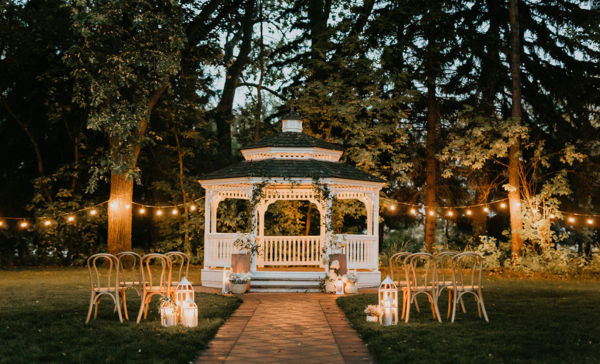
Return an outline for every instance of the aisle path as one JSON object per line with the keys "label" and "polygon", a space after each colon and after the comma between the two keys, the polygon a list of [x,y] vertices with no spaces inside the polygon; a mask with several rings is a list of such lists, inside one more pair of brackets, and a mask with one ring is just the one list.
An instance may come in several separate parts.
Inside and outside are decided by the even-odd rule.
{"label": "aisle path", "polygon": [[250,293],[242,296],[244,302],[220,329],[214,339],[209,342],[207,349],[202,352],[196,363],[300,363],[304,364],[319,363],[374,363],[366,346],[352,328],[335,302],[336,295],[316,293]]}

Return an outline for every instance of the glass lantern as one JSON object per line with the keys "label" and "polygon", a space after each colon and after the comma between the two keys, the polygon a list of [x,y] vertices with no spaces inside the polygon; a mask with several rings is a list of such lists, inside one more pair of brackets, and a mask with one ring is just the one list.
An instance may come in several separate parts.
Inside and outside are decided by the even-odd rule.
{"label": "glass lantern", "polygon": [[387,325],[396,325],[398,322],[398,291],[397,287],[388,275],[385,280],[381,284],[378,291],[380,319],[380,323]]}
{"label": "glass lantern", "polygon": [[194,302],[194,291],[193,287],[186,277],[184,277],[179,284],[178,284],[174,293],[175,304],[179,310],[178,315],[179,313],[179,321],[181,321],[181,308],[183,305],[183,303],[190,299]]}
{"label": "glass lantern", "polygon": [[342,277],[338,275],[337,279],[335,281],[335,289],[336,295],[343,295],[344,293],[344,283]]}
{"label": "glass lantern", "polygon": [[182,303],[181,311],[182,325],[185,327],[196,327],[198,324],[198,308],[194,301],[190,298]]}
{"label": "glass lantern", "polygon": [[160,309],[161,318],[161,322],[162,326],[166,327],[175,326],[177,325],[177,317],[176,308],[173,302],[169,299],[165,299],[161,304]]}
{"label": "glass lantern", "polygon": [[230,293],[230,285],[229,278],[232,272],[232,269],[228,266],[224,268],[223,273],[222,290],[222,294],[226,294]]}

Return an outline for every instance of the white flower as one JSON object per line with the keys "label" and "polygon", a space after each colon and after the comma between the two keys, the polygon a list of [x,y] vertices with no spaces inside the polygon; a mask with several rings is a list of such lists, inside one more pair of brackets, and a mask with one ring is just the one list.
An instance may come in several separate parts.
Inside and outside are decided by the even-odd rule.
{"label": "white flower", "polygon": [[329,255],[328,254],[324,254],[322,257],[322,264],[325,265],[330,261]]}
{"label": "white flower", "polygon": [[334,269],[338,269],[340,268],[340,264],[338,260],[333,261],[330,265],[330,268]]}

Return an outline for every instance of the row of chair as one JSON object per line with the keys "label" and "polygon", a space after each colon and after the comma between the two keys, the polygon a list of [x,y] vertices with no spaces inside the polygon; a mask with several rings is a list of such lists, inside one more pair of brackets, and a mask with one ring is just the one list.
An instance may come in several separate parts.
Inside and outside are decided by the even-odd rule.
{"label": "row of chair", "polygon": [[[462,310],[466,312],[462,296],[469,294],[474,295],[480,318],[483,312],[484,319],[489,322],[483,299],[481,281],[482,277],[483,259],[481,255],[471,252],[462,253],[451,251],[446,251],[434,255],[427,253],[416,253],[402,252],[393,255],[390,259],[391,278],[397,286],[403,293],[403,299],[402,318],[408,323],[412,303],[415,303],[416,309],[420,312],[417,300],[419,294],[427,296],[431,304],[433,317],[441,323],[441,318],[438,307],[438,300],[443,290],[447,290],[449,295],[448,312],[448,319],[452,311],[452,322],[454,322],[457,303],[460,302]],[[447,275],[446,269],[450,269]]]}
{"label": "row of chair", "polygon": [[[98,304],[103,296],[108,295],[113,299],[120,321],[123,322],[121,310],[122,305],[125,312],[125,318],[129,320],[126,303],[126,291],[131,288],[135,289],[137,293],[141,298],[141,305],[136,323],[140,322],[143,314],[146,319],[150,301],[155,294],[164,297],[170,297],[173,289],[183,277],[188,277],[190,260],[187,254],[180,252],[169,252],[165,254],[152,253],[142,256],[134,252],[122,252],[115,255],[104,253],[95,254],[88,258],[87,263],[90,278],[91,288],[90,306],[85,324],[89,322],[93,308],[95,307],[94,320],[97,316]],[[173,265],[178,266],[178,280],[173,282],[172,277]],[[153,271],[152,267],[158,268]]]}

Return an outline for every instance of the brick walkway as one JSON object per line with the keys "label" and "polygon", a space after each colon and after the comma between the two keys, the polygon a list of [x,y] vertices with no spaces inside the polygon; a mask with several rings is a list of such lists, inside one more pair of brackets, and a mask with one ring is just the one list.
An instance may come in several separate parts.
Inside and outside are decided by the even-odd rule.
{"label": "brick walkway", "polygon": [[335,303],[336,295],[313,293],[250,293],[242,296],[244,302],[240,307],[219,330],[215,338],[208,344],[208,348],[202,352],[196,363],[300,363],[304,364],[319,363],[374,363],[367,348],[346,320],[344,315]]}

